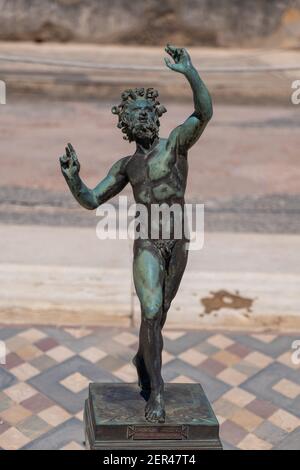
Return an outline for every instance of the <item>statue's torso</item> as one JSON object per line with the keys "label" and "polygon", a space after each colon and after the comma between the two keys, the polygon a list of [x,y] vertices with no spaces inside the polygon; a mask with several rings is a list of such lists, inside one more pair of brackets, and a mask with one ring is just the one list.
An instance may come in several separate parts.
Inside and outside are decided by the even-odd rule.
{"label": "statue's torso", "polygon": [[166,139],[159,139],[159,142],[154,149],[145,154],[139,153],[135,153],[130,159],[126,167],[128,178],[133,190],[136,203],[145,204],[159,204],[166,203],[170,205],[174,203],[183,203],[187,179],[188,167],[186,155],[181,154],[176,145],[176,143],[170,142]]}
{"label": "statue's torso", "polygon": [[[182,154],[175,142],[171,142],[166,139],[160,139],[158,144],[152,150],[145,154],[141,153],[135,153],[129,160],[126,166],[126,172],[130,183],[133,189],[134,196],[136,203],[144,206],[148,209],[147,214],[147,229],[148,237],[153,239],[158,238],[168,239],[181,238],[184,230],[183,225],[183,215],[184,197],[186,186],[188,170],[188,165],[186,155]],[[166,205],[172,209],[169,216],[165,211],[164,215],[158,218],[154,214],[155,207],[161,208]],[[166,227],[170,227],[169,231],[163,232]],[[169,219],[170,226],[167,221]],[[176,230],[179,230],[176,235]],[[180,213],[178,216],[178,209]],[[139,218],[141,222],[141,216]]]}

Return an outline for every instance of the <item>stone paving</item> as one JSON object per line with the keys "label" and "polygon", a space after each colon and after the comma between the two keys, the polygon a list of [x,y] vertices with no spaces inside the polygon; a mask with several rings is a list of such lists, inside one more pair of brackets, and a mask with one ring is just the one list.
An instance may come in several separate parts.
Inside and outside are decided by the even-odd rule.
{"label": "stone paving", "polygon": [[[0,366],[0,449],[83,449],[82,409],[89,381],[109,382],[132,382],[136,380],[135,370],[130,362],[137,348],[138,333],[137,329],[65,327],[61,328],[41,326],[16,327],[4,326],[0,329],[0,337],[7,350],[6,365]],[[292,343],[297,339],[296,335],[176,330],[165,330],[164,335],[163,375],[166,382],[183,382],[202,383],[221,425],[220,435],[225,449],[300,449],[300,365],[294,364]]]}

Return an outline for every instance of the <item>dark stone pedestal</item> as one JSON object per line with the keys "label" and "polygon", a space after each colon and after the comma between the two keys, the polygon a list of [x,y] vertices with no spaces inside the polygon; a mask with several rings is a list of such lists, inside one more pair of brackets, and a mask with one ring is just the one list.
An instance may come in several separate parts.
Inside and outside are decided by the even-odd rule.
{"label": "dark stone pedestal", "polygon": [[146,421],[144,415],[145,399],[141,396],[139,387],[135,384],[109,383],[92,383],[89,388],[89,396],[85,404],[84,420],[85,426],[86,448],[96,450],[132,449],[173,450],[196,450],[223,449],[219,437],[219,424],[206,396],[200,384],[165,384],[166,420],[165,424],[153,424]]}

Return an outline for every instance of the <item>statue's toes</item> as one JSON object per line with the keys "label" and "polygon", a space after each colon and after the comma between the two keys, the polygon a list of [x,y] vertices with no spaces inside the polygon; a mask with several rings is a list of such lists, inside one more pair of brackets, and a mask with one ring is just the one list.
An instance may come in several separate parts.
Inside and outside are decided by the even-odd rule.
{"label": "statue's toes", "polygon": [[155,417],[155,412],[151,411],[150,410],[146,417],[147,421],[152,422],[157,422],[156,415]]}
{"label": "statue's toes", "polygon": [[151,408],[146,406],[145,409],[145,416],[148,420],[148,416],[149,416],[151,412]]}
{"label": "statue's toes", "polygon": [[165,421],[165,411],[162,409],[155,409],[151,408],[153,409],[148,409],[148,411],[145,415],[147,420],[150,422],[155,422],[164,423]]}
{"label": "statue's toes", "polygon": [[165,422],[165,413],[164,409],[160,409],[155,411],[155,415],[156,421],[161,423]]}

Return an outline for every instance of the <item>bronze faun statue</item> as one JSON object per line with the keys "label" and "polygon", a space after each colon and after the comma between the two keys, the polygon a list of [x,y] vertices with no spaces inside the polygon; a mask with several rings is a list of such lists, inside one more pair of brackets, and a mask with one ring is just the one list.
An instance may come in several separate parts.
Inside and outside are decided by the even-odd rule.
{"label": "bronze faun statue", "polygon": [[[94,189],[89,189],[79,177],[80,165],[76,154],[71,144],[67,146],[65,155],[60,158],[61,170],[74,197],[85,209],[94,209],[120,192],[129,182],[132,187],[135,201],[149,209],[154,204],[171,206],[178,203],[183,209],[188,170],[187,152],[196,143],[212,116],[212,104],[210,94],[193,65],[187,50],[168,45],[165,50],[173,60],[166,58],[165,63],[172,71],[181,73],[186,77],[192,89],[194,105],[193,113],[166,138],[159,138],[159,119],[166,110],[159,102],[157,90],[140,88],[127,90],[122,93],[120,105],[112,107],[112,112],[118,116],[118,126],[128,140],[137,143],[134,154],[120,159],[112,166],[107,175]],[[187,263],[188,241],[184,236],[180,239],[174,237],[171,229],[170,235],[167,239],[160,236],[135,239],[133,269],[135,287],[141,306],[141,323],[139,337],[139,347],[133,362],[137,369],[139,384],[146,399],[145,416],[148,422],[165,422],[164,385],[161,373],[161,357],[163,345],[162,331],[170,305],[177,291]]]}

